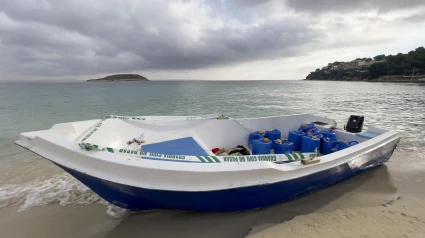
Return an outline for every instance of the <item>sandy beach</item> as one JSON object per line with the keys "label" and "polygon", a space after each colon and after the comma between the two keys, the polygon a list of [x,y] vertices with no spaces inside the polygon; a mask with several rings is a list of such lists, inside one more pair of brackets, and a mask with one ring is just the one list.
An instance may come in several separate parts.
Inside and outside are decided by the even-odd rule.
{"label": "sandy beach", "polygon": [[[425,150],[402,148],[395,151],[390,163],[328,188],[289,202],[259,210],[234,213],[203,213],[187,211],[169,211],[131,212],[105,206],[99,198],[86,199],[94,195],[88,190],[80,190],[77,182],[72,187],[77,190],[72,195],[74,202],[65,206],[59,205],[65,201],[52,201],[45,205],[20,211],[22,204],[16,200],[16,204],[0,209],[0,229],[6,237],[152,237],[422,237],[421,234],[425,234],[425,183]],[[86,205],[77,202],[79,197],[84,198]],[[59,169],[59,176],[64,176]]]}
{"label": "sandy beach", "polygon": [[387,203],[376,206],[339,209],[333,212],[315,213],[296,217],[292,220],[278,225],[272,225],[266,224],[254,227],[247,238],[266,237],[366,237],[423,237],[425,233],[425,204],[424,200],[411,197],[399,197],[395,200],[392,200]]}

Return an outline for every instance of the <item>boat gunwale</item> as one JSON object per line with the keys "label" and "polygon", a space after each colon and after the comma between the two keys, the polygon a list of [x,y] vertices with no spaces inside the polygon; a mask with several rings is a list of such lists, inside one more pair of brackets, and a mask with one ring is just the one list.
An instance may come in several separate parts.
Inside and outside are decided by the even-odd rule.
{"label": "boat gunwale", "polygon": [[[268,183],[273,183],[293,179],[301,178],[310,174],[319,172],[323,170],[331,168],[350,161],[358,157],[371,151],[376,150],[388,143],[401,138],[396,132],[388,131],[388,132],[357,145],[358,146],[363,144],[363,146],[356,148],[348,148],[343,151],[339,151],[319,158],[324,159],[327,157],[329,161],[313,165],[303,166],[290,171],[283,170],[286,164],[277,164],[273,162],[261,161],[254,163],[207,163],[189,163],[185,164],[185,170],[175,168],[173,164],[167,161],[159,161],[145,160],[141,158],[137,161],[133,160],[128,160],[119,161],[115,159],[114,161],[103,158],[105,156],[92,155],[67,148],[62,148],[72,152],[81,154],[82,156],[89,157],[100,162],[108,162],[115,166],[128,166],[140,168],[167,171],[171,171],[183,173],[194,172],[202,173],[227,172],[242,172],[263,170],[264,173],[267,170],[276,170],[282,172],[293,172],[306,170],[310,171],[300,175],[275,181],[260,181],[256,184],[248,184],[245,186],[251,186]],[[159,188],[145,186],[135,183],[131,183],[129,179],[119,178],[119,176],[106,176],[95,172],[86,165],[78,169],[68,164],[58,161],[46,154],[37,152],[38,149],[24,146],[17,140],[17,144],[53,162],[74,170],[79,171],[94,177],[118,183],[137,187],[141,187],[155,189]],[[128,158],[127,156],[115,154],[111,154],[107,157],[123,156],[123,158]],[[186,170],[191,167],[198,168],[197,170]],[[234,167],[230,170],[222,170],[226,167]],[[159,165],[166,165],[167,169]],[[339,163],[329,163],[337,161],[338,159]],[[199,169],[200,164],[202,166],[202,170]],[[239,166],[228,166],[231,164]],[[173,189],[165,188],[168,191]],[[329,158],[335,157],[333,160]],[[243,186],[235,186],[238,187],[245,187]],[[134,162],[140,163],[135,164]],[[320,169],[316,168],[323,167]]]}

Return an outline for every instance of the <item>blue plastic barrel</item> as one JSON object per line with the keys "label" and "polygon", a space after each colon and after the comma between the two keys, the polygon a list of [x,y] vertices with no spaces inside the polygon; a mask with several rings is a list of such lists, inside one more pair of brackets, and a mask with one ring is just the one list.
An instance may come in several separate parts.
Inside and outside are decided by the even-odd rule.
{"label": "blue plastic barrel", "polygon": [[350,141],[349,144],[350,147],[356,145],[360,143],[357,141]]}
{"label": "blue plastic barrel", "polygon": [[271,131],[266,131],[266,136],[269,140],[274,141],[278,139],[281,139],[281,132],[279,130],[275,129]]}
{"label": "blue plastic barrel", "polygon": [[321,130],[315,127],[308,129],[307,132],[308,134],[317,135],[321,134]]}
{"label": "blue plastic barrel", "polygon": [[271,153],[272,143],[268,138],[261,138],[263,139],[254,140],[253,143],[252,155],[270,154]]}
{"label": "blue plastic barrel", "polygon": [[357,141],[352,141],[348,142],[344,141],[342,141],[339,143],[338,150],[338,151],[341,150],[348,148],[355,145],[359,144],[359,142]]}
{"label": "blue plastic barrel", "polygon": [[[279,130],[275,129],[271,131],[266,131],[266,138],[268,138],[271,142],[272,140],[272,142],[276,140],[281,139],[281,132]],[[274,149],[274,143],[272,143],[272,149]]]}
{"label": "blue plastic barrel", "polygon": [[274,153],[275,154],[292,154],[293,147],[293,143],[285,140],[281,140],[280,139],[273,141]]}
{"label": "blue plastic barrel", "polygon": [[335,138],[324,137],[322,142],[321,153],[325,155],[332,153],[337,151],[340,143],[341,141]]}
{"label": "blue plastic barrel", "polygon": [[293,143],[293,150],[296,151],[300,151],[301,147],[302,141],[303,136],[305,136],[305,133],[298,131],[290,131],[288,134],[288,141]]}
{"label": "blue plastic barrel", "polygon": [[308,132],[310,131],[306,132],[306,135],[309,136],[316,136],[320,139],[323,139],[323,135],[319,133],[320,134],[313,134],[313,132]]}
{"label": "blue plastic barrel", "polygon": [[310,129],[315,127],[315,125],[313,124],[304,124],[300,125],[299,131],[305,132]]}
{"label": "blue plastic barrel", "polygon": [[322,131],[322,133],[320,134],[322,134],[325,139],[326,137],[331,139],[332,138],[336,138],[336,134],[335,130],[329,129],[327,130]]}
{"label": "blue plastic barrel", "polygon": [[249,136],[248,145],[251,149],[253,145],[253,141],[256,140],[261,139],[265,137],[265,133],[262,131],[254,131],[256,132],[252,132]]}
{"label": "blue plastic barrel", "polygon": [[302,153],[313,152],[314,152],[316,148],[320,148],[320,138],[316,136],[305,136],[302,138],[301,151]]}

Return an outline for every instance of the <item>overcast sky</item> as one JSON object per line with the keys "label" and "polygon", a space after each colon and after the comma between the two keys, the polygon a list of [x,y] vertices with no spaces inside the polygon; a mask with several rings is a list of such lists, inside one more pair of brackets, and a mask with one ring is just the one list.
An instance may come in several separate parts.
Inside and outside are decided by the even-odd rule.
{"label": "overcast sky", "polygon": [[186,79],[237,80],[246,79],[289,80],[305,78],[308,73],[333,61],[346,61],[360,57],[372,57],[380,53],[390,54],[405,53],[420,46],[425,46],[425,0],[349,0],[289,0],[283,1],[263,0],[180,1],[142,0],[0,0],[0,80],[19,80],[86,79],[116,73],[139,73],[151,79]]}

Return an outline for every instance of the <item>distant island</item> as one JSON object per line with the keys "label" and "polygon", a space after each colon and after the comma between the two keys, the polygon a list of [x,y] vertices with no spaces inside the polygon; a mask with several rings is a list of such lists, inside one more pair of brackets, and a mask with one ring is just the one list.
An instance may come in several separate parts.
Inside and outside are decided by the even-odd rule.
{"label": "distant island", "polygon": [[110,82],[129,81],[151,81],[146,78],[146,77],[136,74],[115,74],[117,75],[112,75],[97,79],[92,79],[85,81],[88,82]]}
{"label": "distant island", "polygon": [[425,47],[420,47],[406,54],[400,53],[396,55],[378,55],[372,58],[358,58],[349,62],[338,62],[330,63],[321,69],[317,69],[308,75],[305,80],[318,80],[361,81],[373,81],[406,82],[412,81],[421,82],[425,82]]}

